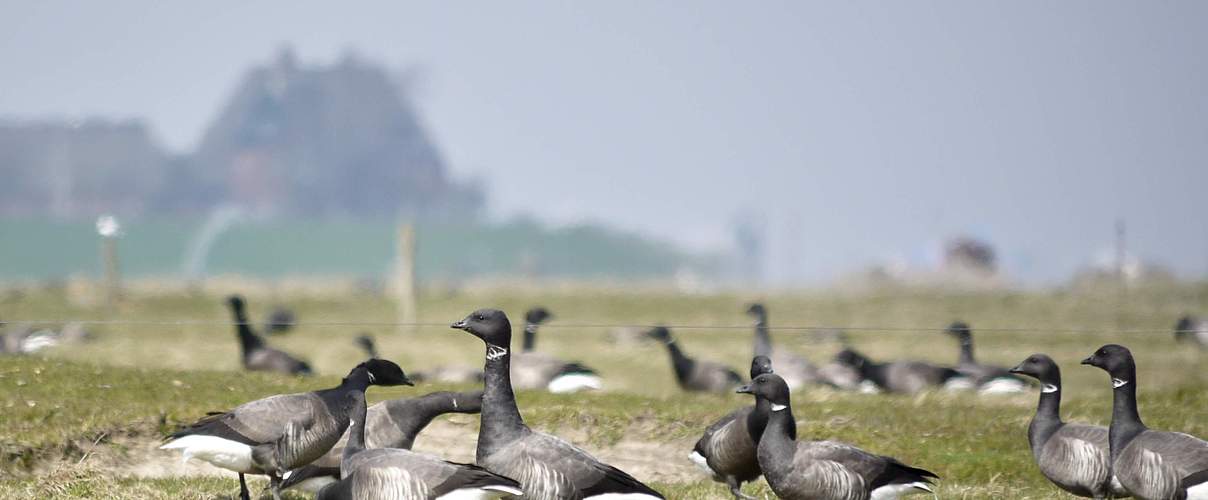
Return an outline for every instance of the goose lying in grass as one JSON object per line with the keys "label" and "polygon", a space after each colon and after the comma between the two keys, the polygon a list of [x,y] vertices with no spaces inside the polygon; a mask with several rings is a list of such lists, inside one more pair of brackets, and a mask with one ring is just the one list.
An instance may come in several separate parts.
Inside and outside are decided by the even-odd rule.
{"label": "goose lying in grass", "polygon": [[[761,474],[756,454],[756,448],[766,423],[767,411],[757,412],[755,406],[745,406],[728,414],[709,425],[689,456],[690,460],[701,468],[716,481],[726,484],[734,497],[740,499],[755,500],[741,492],[742,483],[755,481]],[[765,356],[757,356],[752,360],[750,375],[752,379],[762,374],[773,372],[771,361]],[[764,401],[756,404],[768,404]]]}
{"label": "goose lying in grass", "polygon": [[535,431],[526,426],[518,410],[511,384],[511,325],[503,311],[482,308],[450,326],[467,332],[484,341],[486,347],[484,389],[481,422],[476,453],[477,463],[488,471],[518,480],[526,498],[544,499],[619,499],[638,500],[662,499],[662,495],[621,470],[599,461],[585,451],[555,436]]}
{"label": "goose lying in grass", "polygon": [[227,301],[234,320],[237,336],[240,342],[242,363],[245,369],[251,371],[270,371],[298,375],[311,375],[312,371],[308,363],[297,359],[287,353],[267,346],[262,338],[252,330],[246,311],[245,299],[237,295],[232,295]]}
{"label": "goose lying in grass", "polygon": [[1140,419],[1136,399],[1137,387],[1136,366],[1131,352],[1123,346],[1109,343],[1081,362],[1102,369],[1109,374],[1113,388],[1113,402],[1112,417],[1109,429],[1109,445],[1112,471],[1123,486],[1133,497],[1144,500],[1208,500],[1208,441],[1183,433],[1151,430]]}
{"label": "goose lying in grass", "polygon": [[412,384],[397,364],[386,360],[374,359],[357,365],[337,387],[305,393],[272,396],[243,404],[230,411],[213,413],[170,435],[160,449],[180,449],[184,460],[195,458],[238,473],[241,487],[240,499],[250,500],[244,474],[265,474],[269,476],[273,497],[279,500],[281,476],[290,470],[306,465],[319,458],[333,447],[348,427],[349,418],[358,396],[362,398],[369,385],[388,386]]}
{"label": "goose lying in grass", "polygon": [[1011,374],[1006,367],[978,363],[974,357],[972,332],[968,324],[958,321],[953,323],[946,329],[946,333],[958,339],[960,346],[960,354],[956,370],[973,381],[979,393],[984,394],[1006,394],[1021,393],[1027,390],[1027,385],[1024,380]]}
{"label": "goose lying in grass", "polygon": [[553,393],[568,393],[586,390],[600,390],[603,386],[602,381],[595,371],[577,362],[566,362],[544,353],[535,351],[537,330],[541,324],[553,317],[544,307],[536,307],[527,312],[521,353],[514,353],[511,366],[513,387],[519,389],[543,389]]}
{"label": "goose lying in grass", "polygon": [[963,387],[961,374],[954,369],[932,365],[921,361],[897,361],[881,363],[874,362],[855,350],[845,349],[836,355],[835,361],[858,371],[865,386],[871,383],[871,387],[861,387],[867,392],[885,392],[907,394],[913,394],[926,389],[944,386],[959,385]]}
{"label": "goose lying in grass", "polygon": [[737,372],[719,363],[705,360],[700,360],[687,356],[679,347],[668,328],[660,326],[654,328],[647,333],[650,337],[665,344],[670,356],[677,383],[684,391],[727,393],[742,384],[742,378]]}

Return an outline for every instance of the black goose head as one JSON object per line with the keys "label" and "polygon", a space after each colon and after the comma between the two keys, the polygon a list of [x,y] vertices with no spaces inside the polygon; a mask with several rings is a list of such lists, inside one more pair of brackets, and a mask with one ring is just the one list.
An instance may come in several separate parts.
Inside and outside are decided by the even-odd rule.
{"label": "black goose head", "polygon": [[1038,353],[1030,356],[1008,371],[1011,373],[1029,376],[1034,378],[1045,384],[1056,384],[1060,383],[1060,373],[1058,365],[1046,354]]}
{"label": "black goose head", "polygon": [[771,361],[767,356],[755,356],[752,360],[750,371],[750,377],[752,380],[762,374],[769,373],[773,373],[773,369]]}
{"label": "black goose head", "polygon": [[751,316],[759,320],[765,319],[767,312],[765,306],[761,303],[750,303],[745,311],[746,314]]}
{"label": "black goose head", "polygon": [[664,326],[656,326],[645,333],[649,337],[662,342],[669,343],[673,341],[670,330]]}
{"label": "black goose head", "polygon": [[526,312],[525,319],[527,324],[539,325],[555,317],[546,308],[539,306],[530,309]]}
{"label": "black goose head", "polygon": [[870,361],[867,357],[852,349],[844,349],[835,355],[834,361],[838,363],[858,370],[865,366]]}
{"label": "black goose head", "polygon": [[1195,328],[1194,324],[1195,320],[1191,315],[1183,315],[1177,322],[1174,329],[1175,339],[1181,341],[1190,339]]}
{"label": "black goose head", "polygon": [[388,360],[380,359],[375,358],[362,363],[353,370],[364,369],[368,375],[369,383],[371,385],[383,386],[414,385],[407,377],[401,368],[395,363]]}
{"label": "black goose head", "polygon": [[463,330],[479,338],[488,344],[506,348],[510,347],[511,333],[511,325],[505,313],[496,309],[479,309],[458,322],[451,324],[451,328]]}
{"label": "black goose head", "polygon": [[758,399],[766,400],[772,404],[773,411],[779,411],[777,408],[787,407],[790,403],[790,391],[788,385],[780,376],[773,373],[765,373],[756,377],[748,384],[739,388],[736,392],[741,393],[752,394]]}
{"label": "black goose head", "polygon": [[1132,354],[1126,347],[1115,344],[1109,344],[1101,347],[1090,356],[1083,360],[1081,364],[1097,367],[1109,373],[1113,380],[1113,385],[1119,387],[1130,382],[1135,372],[1135,364]]}
{"label": "black goose head", "polygon": [[246,306],[245,301],[243,297],[239,295],[230,295],[226,301],[229,307],[234,311],[238,313],[243,312]]}
{"label": "black goose head", "polygon": [[969,325],[962,321],[955,321],[948,326],[945,330],[945,333],[959,339],[963,342],[971,337],[971,329]]}
{"label": "black goose head", "polygon": [[370,358],[377,358],[378,356],[375,343],[371,335],[367,333],[362,333],[355,338],[355,342],[363,349]]}

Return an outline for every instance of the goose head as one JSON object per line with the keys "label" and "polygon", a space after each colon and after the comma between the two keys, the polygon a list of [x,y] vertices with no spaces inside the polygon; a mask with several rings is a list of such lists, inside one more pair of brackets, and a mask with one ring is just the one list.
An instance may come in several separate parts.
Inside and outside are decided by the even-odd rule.
{"label": "goose head", "polygon": [[1058,365],[1047,355],[1040,353],[1031,355],[1017,365],[1009,370],[1010,373],[1029,376],[1047,384],[1056,384],[1060,379],[1060,373]]}
{"label": "goose head", "polygon": [[670,330],[664,326],[657,326],[646,332],[647,336],[651,338],[665,343],[669,343],[673,341]]}
{"label": "goose head", "polygon": [[736,392],[750,394],[756,397],[757,400],[765,400],[771,403],[771,407],[774,412],[787,407],[790,403],[790,391],[788,385],[780,376],[773,373],[765,373],[756,377],[748,384],[739,388]]}
{"label": "goose head", "polygon": [[530,309],[526,312],[525,317],[526,323],[535,325],[539,325],[555,317],[546,308],[539,306]]}
{"label": "goose head", "polygon": [[948,326],[945,330],[945,333],[954,337],[962,341],[965,341],[971,337],[971,329],[968,323],[961,321],[955,321]]}
{"label": "goose head", "polygon": [[1083,360],[1081,364],[1097,367],[1109,373],[1113,380],[1113,384],[1128,383],[1135,372],[1135,364],[1132,354],[1126,347],[1115,344],[1109,344],[1101,347],[1090,356]]}
{"label": "goose head", "polygon": [[1194,326],[1195,319],[1189,315],[1183,315],[1177,322],[1174,329],[1175,339],[1181,341],[1190,339],[1195,329],[1195,324]]}
{"label": "goose head", "polygon": [[487,344],[506,348],[510,347],[511,333],[511,325],[505,313],[496,309],[480,309],[470,314],[463,319],[450,325],[452,328],[465,331],[479,338]]}
{"label": "goose head", "polygon": [[766,356],[755,356],[752,360],[750,371],[750,377],[752,380],[761,375],[767,373],[773,373],[773,370],[771,360]]}
{"label": "goose head", "polygon": [[414,385],[412,381],[407,377],[401,367],[395,363],[388,360],[375,358],[362,363],[353,369],[353,373],[359,370],[363,370],[367,373],[370,385],[385,386]]}

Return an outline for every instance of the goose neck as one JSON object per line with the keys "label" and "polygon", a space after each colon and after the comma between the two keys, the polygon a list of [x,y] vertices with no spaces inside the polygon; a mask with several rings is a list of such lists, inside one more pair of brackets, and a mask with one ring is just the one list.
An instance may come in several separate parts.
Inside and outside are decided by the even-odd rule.
{"label": "goose neck", "polygon": [[1130,440],[1145,430],[1146,428],[1139,415],[1136,399],[1136,392],[1135,367],[1130,367],[1112,374],[1113,392],[1113,405],[1112,418],[1109,430],[1109,437],[1112,461]]}
{"label": "goose neck", "polygon": [[354,394],[354,400],[349,422],[349,438],[346,444],[343,452],[342,461],[346,461],[355,454],[365,449],[365,432],[367,413],[366,401],[363,393],[358,393]]}
{"label": "goose neck", "polygon": [[507,347],[488,343],[484,369],[484,389],[481,414],[481,426],[477,450],[479,461],[488,456],[497,448],[518,437],[524,432],[525,426],[517,406],[510,378],[510,353]]}
{"label": "goose neck", "polygon": [[765,314],[761,314],[757,317],[754,330],[755,334],[754,355],[771,357],[772,349],[772,342],[766,316]]}

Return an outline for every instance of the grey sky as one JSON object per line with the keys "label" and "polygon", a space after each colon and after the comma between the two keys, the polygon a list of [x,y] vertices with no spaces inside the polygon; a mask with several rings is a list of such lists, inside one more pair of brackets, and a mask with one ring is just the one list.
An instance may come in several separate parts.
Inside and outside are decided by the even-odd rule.
{"label": "grey sky", "polygon": [[486,178],[496,214],[528,211],[555,222],[591,218],[705,248],[725,246],[735,211],[756,210],[768,215],[774,242],[771,274],[778,279],[823,279],[889,257],[921,263],[942,238],[961,232],[983,237],[998,245],[1010,273],[1030,281],[1058,279],[1111,245],[1113,218],[1125,217],[1136,253],[1189,274],[1208,273],[1208,57],[1208,3],[1202,2],[964,2],[735,2],[384,2],[339,6],[318,2],[201,2],[191,6],[155,2],[3,2],[0,18],[0,116],[144,116],[170,147],[191,148],[247,65],[268,60],[284,41],[293,44],[302,61],[331,62],[348,48],[397,68],[422,67],[418,103],[457,174]]}

